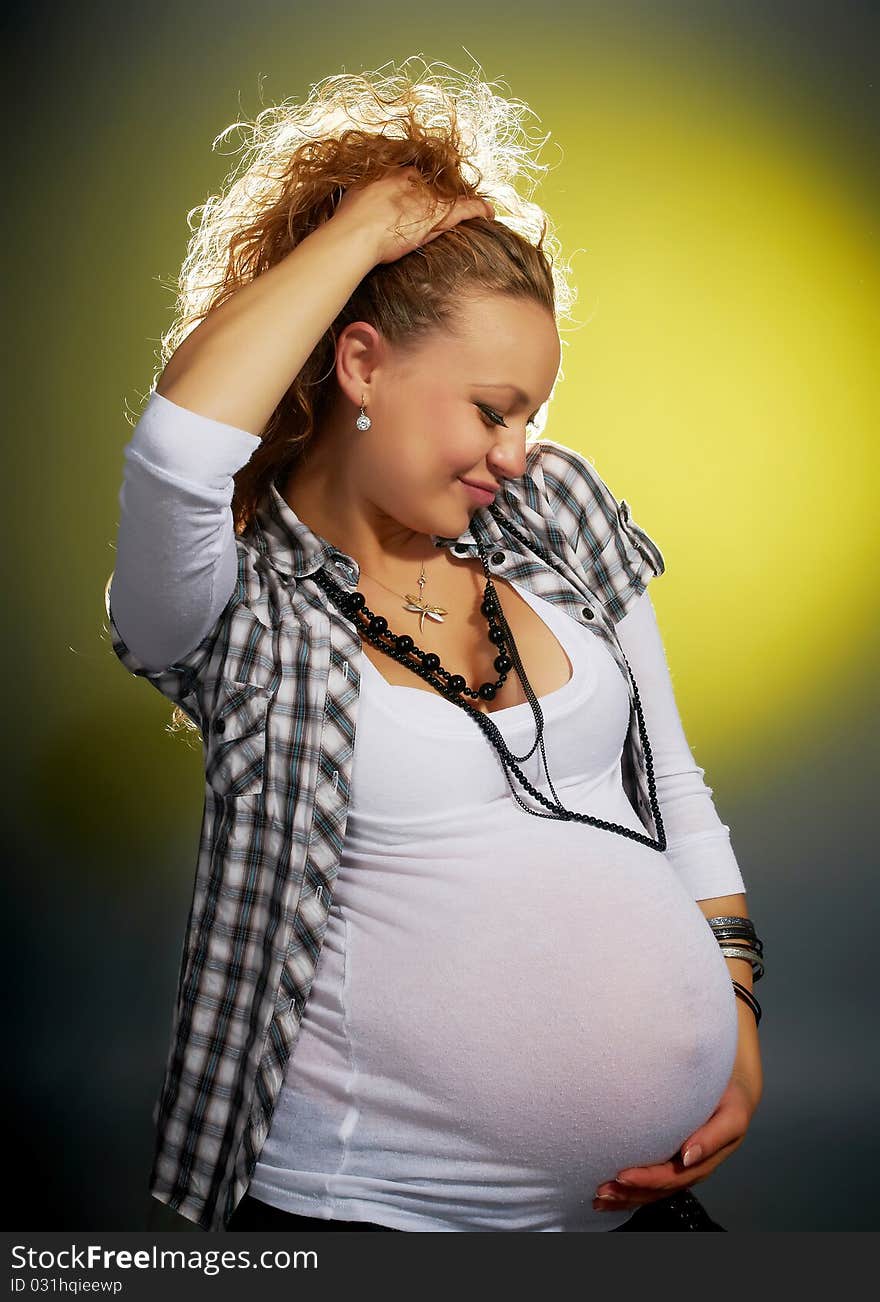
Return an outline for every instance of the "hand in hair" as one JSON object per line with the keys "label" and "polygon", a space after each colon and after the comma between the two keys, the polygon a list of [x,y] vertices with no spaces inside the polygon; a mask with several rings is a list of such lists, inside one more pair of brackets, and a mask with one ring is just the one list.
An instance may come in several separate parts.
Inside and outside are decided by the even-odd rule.
{"label": "hand in hair", "polygon": [[390,171],[384,176],[365,185],[350,186],[345,192],[331,220],[335,224],[350,224],[360,230],[374,230],[376,238],[376,263],[390,263],[439,236],[463,220],[476,217],[495,218],[494,207],[487,199],[475,198],[440,199],[422,180],[417,168],[409,166]]}

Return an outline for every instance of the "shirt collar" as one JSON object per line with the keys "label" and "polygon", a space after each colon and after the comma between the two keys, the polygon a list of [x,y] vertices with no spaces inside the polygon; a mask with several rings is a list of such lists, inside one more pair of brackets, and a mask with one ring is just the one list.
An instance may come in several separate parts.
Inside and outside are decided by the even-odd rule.
{"label": "shirt collar", "polygon": [[[311,530],[295,513],[280,492],[276,483],[272,483],[257,507],[252,527],[257,545],[273,569],[286,579],[299,579],[311,575],[328,563],[342,562],[350,566],[355,583],[360,570],[354,559]],[[456,538],[432,535],[432,542],[436,548],[464,550],[471,555],[477,555],[475,528],[488,546],[504,540],[500,528],[486,508],[477,508],[467,529]]]}

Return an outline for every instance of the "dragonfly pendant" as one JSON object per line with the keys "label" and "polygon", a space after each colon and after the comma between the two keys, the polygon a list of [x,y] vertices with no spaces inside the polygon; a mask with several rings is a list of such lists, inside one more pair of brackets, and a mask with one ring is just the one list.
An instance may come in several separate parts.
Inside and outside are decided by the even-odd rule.
{"label": "dragonfly pendant", "polygon": [[445,608],[425,602],[421,597],[417,597],[412,594],[406,594],[404,609],[420,613],[420,634],[424,629],[424,621],[426,617],[440,623],[444,622],[444,616],[449,612]]}

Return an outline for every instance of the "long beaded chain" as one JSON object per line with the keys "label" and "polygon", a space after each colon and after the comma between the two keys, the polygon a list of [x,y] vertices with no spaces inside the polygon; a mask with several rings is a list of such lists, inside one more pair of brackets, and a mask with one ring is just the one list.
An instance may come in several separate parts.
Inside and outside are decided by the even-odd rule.
{"label": "long beaded chain", "polygon": [[[622,825],[563,808],[549,775],[543,739],[544,719],[540,704],[529,682],[490,574],[485,542],[475,533],[475,541],[487,581],[480,610],[489,623],[489,639],[500,648],[493,665],[500,675],[495,683],[486,682],[476,691],[469,688],[462,674],[451,674],[441,665],[439,657],[416,646],[411,635],[390,633],[386,618],[369,610],[361,591],[348,592],[322,568],[312,576],[344,615],[355,620],[362,635],[375,647],[425,680],[442,695],[470,715],[502,759],[505,776],[515,800],[529,814],[538,817],[581,822],[622,835],[661,852],[666,850],[666,837],[657,800],[651,749],[645,726],[638,690],[628,661],[624,658],[632,683],[640,737],[644,751],[651,807],[658,832],[657,840]],[[472,707],[463,697],[491,700],[505,681],[512,666],[516,669],[536,721],[536,740],[526,756],[514,756],[489,715]],[[516,762],[530,758],[538,745],[555,805],[531,785]],[[502,515],[495,502],[488,508],[498,522],[557,571],[553,558]],[[510,770],[528,792],[552,813],[543,813],[528,806],[518,795],[510,778]]]}

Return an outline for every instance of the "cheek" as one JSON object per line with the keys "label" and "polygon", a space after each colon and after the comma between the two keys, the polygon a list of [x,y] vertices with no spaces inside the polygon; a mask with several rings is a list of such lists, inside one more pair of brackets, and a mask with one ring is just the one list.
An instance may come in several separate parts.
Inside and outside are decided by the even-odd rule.
{"label": "cheek", "polygon": [[450,401],[443,393],[432,394],[422,391],[417,402],[397,403],[394,412],[394,422],[402,435],[392,448],[386,448],[383,464],[390,467],[390,479],[385,480],[385,487],[395,482],[401,487],[421,485],[423,489],[432,482],[447,485],[480,465],[487,448],[487,440],[481,429],[479,413],[462,404],[460,400]]}
{"label": "cheek", "polygon": [[459,409],[455,420],[449,420],[438,436],[438,461],[449,476],[455,478],[474,470],[480,463],[486,453],[486,443],[476,422],[463,418]]}

